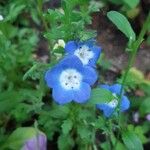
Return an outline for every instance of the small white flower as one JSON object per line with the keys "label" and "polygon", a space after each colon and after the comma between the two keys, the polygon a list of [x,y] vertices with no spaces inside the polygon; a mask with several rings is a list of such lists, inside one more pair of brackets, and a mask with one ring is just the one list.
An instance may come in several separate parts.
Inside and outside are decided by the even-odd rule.
{"label": "small white flower", "polygon": [[65,43],[64,40],[60,39],[59,39],[57,43],[55,44],[53,48],[54,50],[59,48],[60,47],[64,48],[65,47]]}
{"label": "small white flower", "polygon": [[0,15],[0,21],[2,21],[4,19],[2,15]]}

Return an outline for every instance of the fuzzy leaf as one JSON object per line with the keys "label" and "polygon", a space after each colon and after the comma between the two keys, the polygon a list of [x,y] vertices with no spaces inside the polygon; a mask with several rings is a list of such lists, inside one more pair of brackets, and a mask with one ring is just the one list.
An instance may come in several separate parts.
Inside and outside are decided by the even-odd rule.
{"label": "fuzzy leaf", "polygon": [[134,132],[130,131],[127,131],[123,133],[122,138],[124,143],[128,150],[143,150],[143,148],[142,143],[138,137]]}
{"label": "fuzzy leaf", "polygon": [[104,103],[111,101],[113,98],[114,100],[114,97],[111,92],[105,89],[101,88],[95,88],[97,89],[93,89],[92,92],[91,97],[89,101],[89,103],[95,104]]}

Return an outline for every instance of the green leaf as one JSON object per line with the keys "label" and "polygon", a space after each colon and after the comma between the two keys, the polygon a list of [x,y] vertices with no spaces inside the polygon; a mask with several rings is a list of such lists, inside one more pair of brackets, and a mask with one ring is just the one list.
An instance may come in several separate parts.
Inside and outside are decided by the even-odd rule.
{"label": "green leaf", "polygon": [[[13,91],[7,91],[0,93],[0,113],[5,112],[11,112],[9,111],[17,106],[15,105],[19,105],[18,104],[21,100],[20,101],[21,97],[21,96],[19,92]],[[10,99],[11,101],[13,97],[13,103],[11,103]]]}
{"label": "green leaf", "polygon": [[37,130],[35,128],[29,127],[21,127],[17,129],[11,134],[6,142],[6,145],[5,143],[4,148],[7,147],[5,148],[10,148],[14,150],[20,149],[25,142],[27,140],[33,137],[37,134]]}
{"label": "green leaf", "polygon": [[90,12],[88,13],[97,12],[101,9],[100,8],[104,7],[104,4],[102,2],[98,1],[90,1],[89,7],[88,11]]}
{"label": "green leaf", "polygon": [[148,98],[144,99],[140,107],[140,110],[141,114],[144,114],[142,115],[150,113],[150,97],[146,97]]}
{"label": "green leaf", "polygon": [[59,105],[54,105],[50,107],[52,107],[52,108],[50,112],[50,116],[57,119],[61,119],[66,118],[69,112],[69,108],[68,105],[61,106]]}
{"label": "green leaf", "polygon": [[143,150],[142,142],[140,140],[136,134],[132,131],[127,131],[123,133],[122,136],[123,141],[125,145],[128,149],[129,150]]}
{"label": "green leaf", "polygon": [[68,150],[72,149],[72,148],[74,144],[74,142],[71,136],[69,135],[63,135],[63,134],[59,136],[58,141],[58,149],[61,150]]}
{"label": "green leaf", "polygon": [[123,0],[124,3],[128,5],[128,8],[129,6],[132,10],[134,8],[139,4],[140,0]]}
{"label": "green leaf", "polygon": [[17,17],[23,10],[26,6],[25,5],[21,5],[16,2],[17,3],[12,3],[14,4],[10,5],[9,12],[6,18],[6,21],[14,21]]}
{"label": "green leaf", "polygon": [[126,36],[130,41],[134,41],[136,38],[135,32],[133,30],[129,22],[125,16],[116,11],[111,11],[107,13],[107,17],[113,22],[120,31],[126,35]]}
{"label": "green leaf", "polygon": [[95,104],[104,103],[108,102],[114,99],[114,97],[111,92],[105,89],[101,88],[95,88],[97,89],[93,89],[92,92],[91,97],[89,101],[89,103]]}
{"label": "green leaf", "polygon": [[84,125],[78,125],[77,132],[80,137],[84,143],[85,141],[86,143],[91,141],[92,134],[92,130],[89,129],[88,126],[84,126],[86,125],[82,126]]}
{"label": "green leaf", "polygon": [[114,4],[119,5],[123,4],[122,0],[107,0],[110,2]]}
{"label": "green leaf", "polygon": [[64,135],[68,134],[71,129],[72,129],[73,123],[72,121],[68,119],[69,120],[65,120],[62,125],[61,127],[62,127],[63,134],[66,134]]}

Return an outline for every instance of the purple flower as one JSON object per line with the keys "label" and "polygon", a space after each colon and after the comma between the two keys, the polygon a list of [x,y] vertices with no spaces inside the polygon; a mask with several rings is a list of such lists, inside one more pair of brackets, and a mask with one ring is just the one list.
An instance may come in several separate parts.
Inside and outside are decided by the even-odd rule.
{"label": "purple flower", "polygon": [[[118,106],[119,102],[118,101],[118,97],[120,93],[121,89],[121,85],[119,84],[115,84],[111,86],[107,85],[101,85],[100,87],[105,89],[111,91],[114,96],[115,97],[117,97],[111,101],[107,103],[97,104],[96,107],[101,110],[102,110],[104,114],[106,117],[110,117],[115,111],[115,110]],[[121,112],[122,112],[128,109],[130,105],[130,102],[128,98],[124,95],[123,94],[119,108]]]}
{"label": "purple flower", "polygon": [[25,143],[21,150],[46,150],[47,148],[47,139],[45,135],[41,132],[40,131],[38,135],[33,137],[25,142]]}
{"label": "purple flower", "polygon": [[90,97],[91,89],[90,85],[93,85],[97,79],[97,75],[96,71],[92,68],[87,66],[83,66],[83,65],[79,59],[75,56],[73,55],[65,58],[57,65],[55,66],[51,69],[46,72],[45,76],[45,80],[50,88],[52,88],[52,95],[55,101],[60,104],[64,104],[74,101],[78,103],[83,103],[87,101]]}
{"label": "purple flower", "polygon": [[147,120],[150,121],[150,114],[147,114],[146,117]]}
{"label": "purple flower", "polygon": [[70,55],[74,55],[78,57],[81,61],[83,64],[84,65],[95,66],[96,63],[99,57],[101,52],[101,48],[100,47],[95,45],[95,41],[93,40],[87,40],[89,41],[82,42],[72,41],[68,41],[70,42],[66,43],[65,47],[65,51]]}

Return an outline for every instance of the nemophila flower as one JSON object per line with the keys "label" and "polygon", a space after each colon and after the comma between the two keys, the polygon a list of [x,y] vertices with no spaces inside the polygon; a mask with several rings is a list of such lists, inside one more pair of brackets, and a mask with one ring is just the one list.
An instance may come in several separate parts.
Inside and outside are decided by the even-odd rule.
{"label": "nemophila flower", "polygon": [[[100,87],[105,89],[111,91],[115,98],[116,96],[116,99],[114,99],[111,101],[107,103],[99,104],[96,105],[97,108],[103,111],[103,112],[106,117],[110,117],[115,111],[118,106],[119,102],[118,101],[118,97],[120,93],[121,89],[121,85],[119,84],[115,84],[111,86],[107,85],[101,85]],[[123,94],[119,108],[121,112],[122,112],[128,109],[130,105],[130,102],[128,98],[124,95]]]}
{"label": "nemophila flower", "polygon": [[83,65],[79,59],[75,56],[70,56],[65,58],[58,64],[51,69],[46,72],[45,79],[49,87],[52,88],[52,95],[54,99],[57,103],[62,104],[68,103],[72,101],[74,101],[78,103],[83,103],[87,101],[90,97],[91,89],[90,85],[93,85],[97,79],[97,75],[96,71],[92,68],[87,66],[83,66]]}
{"label": "nemophila flower", "polygon": [[38,135],[36,135],[30,139],[29,139],[26,141],[21,149],[22,150],[46,150],[47,148],[47,139],[45,135],[45,133],[44,135],[41,131]]}
{"label": "nemophila flower", "polygon": [[101,48],[100,47],[95,45],[95,41],[93,40],[89,40],[85,42],[70,41],[67,43],[66,43],[65,47],[65,51],[69,54],[77,56],[81,61],[83,64],[84,65],[95,66],[96,63],[99,57],[101,52]]}

